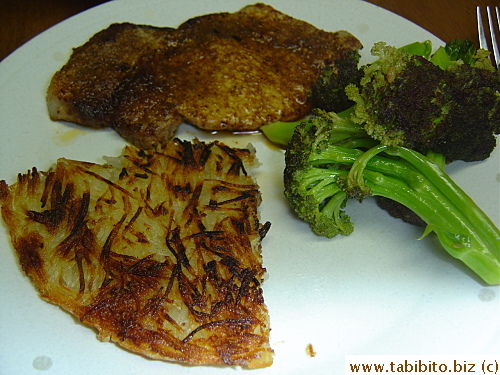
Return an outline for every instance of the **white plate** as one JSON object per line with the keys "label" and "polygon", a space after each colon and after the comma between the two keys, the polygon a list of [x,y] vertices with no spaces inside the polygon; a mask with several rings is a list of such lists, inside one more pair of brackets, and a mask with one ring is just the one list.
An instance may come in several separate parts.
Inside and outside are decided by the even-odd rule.
{"label": "white plate", "polygon": [[[431,237],[418,242],[419,229],[390,218],[370,201],[350,204],[348,210],[357,226],[352,236],[327,239],[314,236],[307,226],[292,215],[282,195],[283,153],[262,142],[262,136],[224,137],[226,142],[234,146],[244,146],[250,141],[255,144],[262,165],[255,175],[263,191],[262,221],[272,221],[272,227],[263,244],[263,255],[269,278],[264,285],[265,298],[271,314],[272,334],[271,343],[275,351],[275,364],[270,368],[251,372],[257,374],[342,374],[346,354],[496,354],[500,347],[499,314],[499,288],[485,286],[461,264],[448,256]],[[52,74],[61,67],[74,47],[82,44],[92,35],[113,22],[124,21],[174,27],[190,17],[218,11],[236,11],[251,0],[151,0],[135,1],[119,0],[102,5],[69,19],[38,36],[0,63],[0,178],[13,182],[17,174],[34,166],[46,170],[59,156],[102,163],[101,155],[118,155],[125,142],[111,131],[90,130],[49,120],[45,104],[45,91]],[[70,315],[41,300],[15,260],[5,227],[0,226],[0,375],[59,374],[121,374],[234,374],[234,368],[190,367],[145,359],[111,344],[98,342],[93,330],[76,322]],[[370,46],[381,39],[395,46],[427,38],[438,44],[438,39],[412,23],[373,5],[358,0],[269,0],[269,5],[326,30],[348,29],[365,44],[364,59],[368,59]],[[499,223],[499,150],[486,163],[456,163],[448,169],[458,183],[470,194],[495,222]],[[191,138],[195,135],[207,141],[214,138],[183,125],[179,137]],[[307,344],[312,344],[317,356],[311,357],[306,353]]]}

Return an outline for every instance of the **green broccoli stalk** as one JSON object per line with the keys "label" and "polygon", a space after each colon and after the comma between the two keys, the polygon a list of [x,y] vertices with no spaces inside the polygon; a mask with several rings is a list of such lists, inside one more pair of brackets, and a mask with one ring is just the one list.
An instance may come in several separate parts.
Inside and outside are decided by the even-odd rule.
{"label": "green broccoli stalk", "polygon": [[429,158],[406,147],[383,145],[371,138],[360,125],[331,113],[317,111],[310,119],[298,125],[286,149],[285,160],[286,165],[284,173],[285,195],[300,219],[308,223],[316,234],[332,238],[338,234],[349,235],[353,230],[353,225],[344,209],[348,199],[362,200],[370,196],[382,196],[398,202],[416,213],[427,225],[422,237],[434,232],[445,250],[454,257],[460,259],[486,282],[490,284],[500,284],[500,231],[471,199],[443,170],[442,156],[432,154]]}
{"label": "green broccoli stalk", "polygon": [[403,50],[412,55],[419,56],[423,57],[427,59],[431,58],[432,52],[432,42],[429,40],[427,40],[423,42],[414,42],[399,48]]}
{"label": "green broccoli stalk", "polygon": [[[308,120],[298,120],[300,121],[287,122],[279,121],[263,125],[260,130],[270,141],[279,146],[286,148],[292,137],[296,127],[303,122]],[[331,112],[327,114],[325,110],[318,108],[313,109],[313,113],[323,113],[325,118],[329,116],[336,119],[336,123],[337,129],[340,134],[340,127],[342,131],[348,135],[353,131],[356,132],[363,131],[359,126],[353,123],[350,119],[354,112],[354,106],[352,106],[347,109],[339,113]]]}

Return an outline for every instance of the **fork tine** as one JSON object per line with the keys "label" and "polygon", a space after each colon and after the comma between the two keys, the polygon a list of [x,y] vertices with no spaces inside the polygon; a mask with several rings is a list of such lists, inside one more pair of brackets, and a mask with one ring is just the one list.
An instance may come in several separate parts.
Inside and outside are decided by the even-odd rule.
{"label": "fork tine", "polygon": [[[496,34],[495,29],[495,23],[491,7],[487,5],[487,10],[488,20],[490,32],[493,51],[495,63],[495,66],[498,68],[500,65],[500,56],[499,43],[498,43]],[[498,16],[499,10],[498,12],[498,7],[495,7],[496,12],[497,16],[497,31],[500,26],[498,26]]]}
{"label": "fork tine", "polygon": [[[493,14],[489,5],[487,8],[486,6],[486,11],[488,14],[488,23],[490,27],[491,43],[491,44],[493,48],[493,56],[495,56],[495,64],[497,68],[500,64],[500,51],[498,50],[498,46],[497,37],[495,31],[495,22],[493,18]],[[495,7],[497,13],[498,15],[498,7]]]}
{"label": "fork tine", "polygon": [[498,69],[500,69],[500,51],[495,29],[500,32],[500,25],[499,8],[497,5],[495,8],[497,27],[495,27],[495,23],[492,10],[490,6],[486,6],[487,20],[491,37],[491,43],[492,47],[490,50],[488,39],[486,36],[485,27],[485,23],[483,20],[480,6],[476,6],[477,15],[479,42],[480,48],[488,50],[493,51],[492,60],[493,58],[494,66]]}
{"label": "fork tine", "polygon": [[[500,33],[500,7],[496,6],[495,5],[495,9],[497,24],[497,32]],[[499,52],[500,44],[498,41],[496,44],[497,58],[496,56],[497,68],[499,68],[500,70],[500,54]]]}
{"label": "fork tine", "polygon": [[478,28],[479,40],[480,48],[488,50],[488,45],[485,33],[483,19],[482,20],[481,7],[479,6],[476,7],[477,15],[477,20]]}

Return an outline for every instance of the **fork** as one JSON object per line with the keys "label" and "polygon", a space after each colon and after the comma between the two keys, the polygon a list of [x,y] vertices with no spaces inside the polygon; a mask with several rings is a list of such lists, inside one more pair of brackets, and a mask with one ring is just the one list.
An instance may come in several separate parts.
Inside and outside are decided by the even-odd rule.
{"label": "fork", "polygon": [[[493,53],[494,64],[499,70],[500,66],[500,54],[499,43],[497,39],[497,34],[500,30],[500,11],[498,6],[495,6],[494,8],[496,15],[496,23],[493,14],[493,10],[491,6],[487,6],[486,10],[488,22],[488,26],[491,38],[491,42]],[[489,50],[489,46],[485,30],[485,25],[483,22],[481,11],[481,7],[477,5],[477,16],[479,39],[480,48],[484,49]]]}

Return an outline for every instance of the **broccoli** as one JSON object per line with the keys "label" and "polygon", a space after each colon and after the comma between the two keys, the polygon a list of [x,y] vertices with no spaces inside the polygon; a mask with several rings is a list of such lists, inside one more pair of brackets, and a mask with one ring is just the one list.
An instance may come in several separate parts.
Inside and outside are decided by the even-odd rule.
{"label": "broccoli", "polygon": [[[353,227],[348,216],[341,210],[344,206],[347,198],[346,193],[335,183],[338,175],[345,174],[345,170],[333,170],[315,166],[315,161],[310,158],[316,156],[316,151],[321,148],[327,151],[330,144],[347,146],[370,147],[378,143],[369,138],[363,128],[349,119],[348,112],[338,114],[316,109],[312,117],[296,126],[291,139],[286,149],[286,165],[284,174],[285,194],[299,218],[309,223],[315,233],[321,236],[333,237],[339,234],[347,235],[352,232]],[[335,132],[329,130],[335,128]]]}
{"label": "broccoli", "polygon": [[434,232],[447,252],[462,261],[489,284],[500,284],[500,232],[492,222],[443,170],[444,160],[442,155],[430,152],[427,156],[409,148],[382,144],[370,137],[362,125],[343,115],[317,110],[310,118],[297,126],[286,149],[284,174],[285,196],[300,219],[308,223],[314,232],[320,236],[333,237],[339,234],[348,235],[353,231],[353,225],[344,209],[348,199],[362,200],[370,196],[381,196],[398,202],[417,214],[427,225],[422,237]]}
{"label": "broccoli", "polygon": [[[340,112],[350,102],[355,109],[354,121],[362,123],[369,134],[384,144],[405,146],[423,153],[430,151],[444,155],[447,163],[457,160],[470,161],[486,160],[496,146],[496,136],[500,131],[500,73],[492,67],[488,50],[475,50],[472,42],[457,40],[448,43],[433,54],[431,41],[412,43],[397,49],[382,42],[374,44],[372,52],[379,59],[358,69],[353,66],[360,60],[357,50],[338,61],[336,74],[327,68],[328,74],[322,74],[312,89],[316,98],[316,107],[328,111]],[[284,147],[291,137],[294,128],[300,121],[293,123],[272,123],[261,128],[265,135],[274,142]],[[340,91],[349,101],[340,106]]]}
{"label": "broccoli", "polygon": [[[474,66],[478,60],[483,61],[488,55],[483,53],[477,56],[478,51],[476,51],[474,44],[469,40],[464,40],[456,39],[449,42],[444,46],[439,47],[435,53],[431,56],[428,56],[431,62],[445,70],[452,65],[459,65],[463,63]],[[487,68],[492,65],[490,61],[486,67]],[[413,51],[407,51],[411,53]]]}
{"label": "broccoli", "polygon": [[444,155],[448,163],[455,160],[476,161],[487,159],[496,145],[496,136],[500,131],[500,73],[492,67],[491,63],[484,52],[472,54],[470,44],[454,41],[441,48],[429,58],[410,53],[411,49],[399,48],[387,45],[383,42],[376,43],[372,49],[372,54],[379,57],[376,61],[363,67],[364,75],[359,85],[349,84],[345,90],[349,99],[355,102],[355,114],[353,120],[363,125],[368,134],[386,145],[407,147],[423,153],[430,151]]}
{"label": "broccoli", "polygon": [[349,199],[362,200],[370,196],[385,204],[392,215],[426,228],[422,237],[434,231],[445,250],[453,256],[461,260],[489,284],[500,284],[500,232],[491,221],[445,172],[445,165],[454,160],[474,161],[486,159],[495,147],[500,121],[500,75],[492,66],[487,51],[473,49],[471,43],[455,40],[438,49],[433,55],[431,42],[417,42],[397,49],[381,42],[376,44],[371,52],[379,59],[363,67],[363,76],[358,83],[350,82],[344,92],[355,104],[339,114],[316,108],[309,119],[292,123],[280,122],[264,126],[263,132],[270,139],[286,147],[284,179],[286,197],[299,218],[308,223],[316,234],[323,236],[349,235],[355,229],[344,209]]}
{"label": "broccoli", "polygon": [[336,60],[333,64],[325,66],[322,72],[314,84],[312,85],[309,97],[309,101],[313,104],[314,107],[328,111],[340,112],[352,106],[354,102],[348,98],[345,92],[345,87],[349,84],[353,84],[358,85],[363,75],[363,71],[359,66],[360,55],[357,50],[348,52]]}
{"label": "broccoli", "polygon": [[[332,64],[326,65],[317,79],[313,84],[310,91],[309,100],[315,108],[321,109],[327,111],[340,112],[345,110],[354,105],[354,102],[348,98],[344,88],[350,84],[358,86],[364,74],[363,69],[359,67],[359,63],[361,56],[358,50],[354,51],[349,51],[340,57]],[[409,53],[430,58],[432,50],[432,43],[429,41],[412,43],[401,48]],[[446,62],[451,58],[445,52]]]}

